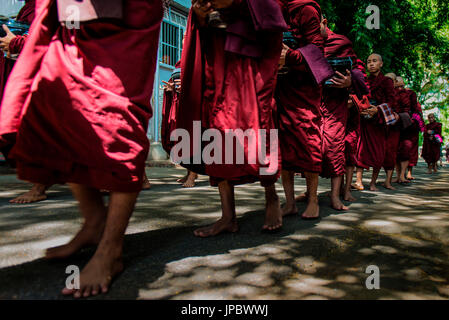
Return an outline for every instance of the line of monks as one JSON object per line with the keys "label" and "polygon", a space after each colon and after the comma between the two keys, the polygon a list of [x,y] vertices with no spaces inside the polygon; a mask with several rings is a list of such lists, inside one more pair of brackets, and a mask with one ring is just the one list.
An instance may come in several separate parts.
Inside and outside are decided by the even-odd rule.
{"label": "line of monks", "polygon": [[[262,232],[278,232],[286,216],[299,214],[297,201],[307,201],[307,207],[300,217],[306,220],[319,219],[318,185],[319,177],[332,178],[331,203],[335,210],[348,210],[341,200],[354,201],[350,188],[363,189],[363,171],[372,168],[371,190],[377,190],[376,181],[381,167],[387,171],[386,188],[393,189],[392,178],[395,167],[398,172],[397,183],[409,183],[411,168],[417,164],[419,132],[423,129],[422,112],[415,93],[405,87],[402,78],[382,75],[382,56],[371,54],[367,59],[368,78],[364,62],[358,59],[348,38],[330,31],[318,3],[312,0],[194,0],[190,11],[181,60],[177,66],[181,69],[181,77],[166,83],[162,135],[164,147],[169,153],[175,143],[169,138],[174,129],[182,129],[193,135],[195,121],[201,121],[203,130],[214,129],[224,134],[227,130],[279,130],[279,141],[252,141],[278,164],[275,172],[260,174],[267,163],[230,164],[181,162],[189,171],[183,182],[190,186],[198,174],[208,175],[212,186],[217,186],[221,195],[222,218],[214,224],[194,231],[196,236],[208,237],[227,232],[237,232],[234,186],[259,181],[266,190],[266,214]],[[84,297],[107,292],[113,278],[123,270],[122,253],[124,235],[139,193],[146,180],[144,173],[149,144],[146,133],[152,111],[150,103],[153,86],[163,5],[161,0],[125,0],[122,20],[92,20],[73,30],[59,21],[56,3],[63,0],[27,0],[17,19],[32,24],[28,37],[22,39],[7,32],[8,36],[0,39],[0,45],[7,55],[11,49],[21,53],[5,87],[0,113],[0,148],[14,161],[20,179],[33,182],[34,186],[23,202],[36,195],[45,197],[45,189],[54,184],[67,183],[71,188],[84,220],[81,230],[68,244],[47,250],[46,259],[65,259],[89,245],[97,245],[97,250],[82,272],[80,289],[64,289],[63,294]],[[337,58],[350,58],[351,67],[334,72],[327,61]],[[301,174],[306,180],[307,190],[303,195],[295,196],[294,174]],[[433,118],[426,131],[429,142],[437,141],[442,131]],[[274,186],[281,176],[287,202],[282,208]],[[211,26],[211,17],[218,12],[226,27]],[[3,80],[14,63],[9,59],[2,59]],[[191,157],[203,150],[200,143],[191,148]],[[109,202],[105,204],[100,190],[109,190]],[[285,34],[293,34],[291,42],[282,42]],[[352,184],[354,169],[357,168],[357,181]],[[250,146],[244,146],[246,160]]]}

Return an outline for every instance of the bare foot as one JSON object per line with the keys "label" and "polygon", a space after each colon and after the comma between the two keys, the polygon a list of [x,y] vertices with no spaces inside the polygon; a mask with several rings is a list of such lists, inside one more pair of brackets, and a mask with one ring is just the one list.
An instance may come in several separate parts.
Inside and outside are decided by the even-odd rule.
{"label": "bare foot", "polygon": [[370,191],[379,191],[379,190],[376,186],[375,184],[370,184]]}
{"label": "bare foot", "polygon": [[432,174],[432,170],[430,168],[427,173],[428,174]]}
{"label": "bare foot", "polygon": [[308,219],[312,219],[317,218],[320,216],[319,205],[317,201],[315,202],[311,201],[313,202],[309,202],[306,209],[302,215],[302,218]]}
{"label": "bare foot", "polygon": [[308,198],[308,195],[306,191],[305,193],[303,193],[297,196],[295,199],[296,202],[307,202]]}
{"label": "bare foot", "polygon": [[357,200],[355,197],[353,197],[351,192],[349,190],[347,193],[346,191],[343,197],[344,200],[346,201],[353,202]]}
{"label": "bare foot", "polygon": [[196,183],[195,182],[198,176],[198,175],[194,173],[190,173],[192,174],[189,174],[187,180],[183,183],[183,187],[186,188],[191,188],[195,187]]}
{"label": "bare foot", "polygon": [[79,290],[65,288],[61,291],[63,295],[72,295],[76,298],[95,296],[101,293],[103,294],[107,293],[113,278],[123,271],[123,263],[121,258],[117,258],[113,255],[104,255],[97,252],[82,271],[80,277],[80,286]]}
{"label": "bare foot", "polygon": [[142,186],[142,190],[147,190],[151,189],[151,184],[149,179],[144,179],[143,185]]}
{"label": "bare foot", "polygon": [[399,178],[397,178],[393,180],[392,179],[392,183],[400,183],[400,182]]}
{"label": "bare foot", "polygon": [[365,190],[364,189],[364,186],[362,184],[354,183],[356,184],[352,184],[351,187],[356,190],[361,191]]}
{"label": "bare foot", "polygon": [[197,229],[194,231],[194,235],[198,237],[204,238],[216,236],[222,233],[234,233],[238,232],[238,225],[236,221],[233,221],[227,222],[221,219],[214,224],[213,225]]}
{"label": "bare foot", "polygon": [[178,183],[182,183],[183,184],[187,181],[188,177],[188,175],[184,176],[184,177],[177,180]]}
{"label": "bare foot", "polygon": [[50,260],[65,259],[73,255],[78,252],[84,248],[98,244],[102,236],[104,228],[104,224],[98,226],[92,227],[83,226],[77,234],[68,244],[52,248],[46,249],[45,259]]}
{"label": "bare foot", "polygon": [[266,208],[266,212],[264,225],[262,229],[264,231],[274,231],[279,230],[282,226],[282,222],[283,212],[280,207],[280,203],[278,198],[277,201],[274,201],[269,204],[267,202]]}
{"label": "bare foot", "polygon": [[336,210],[339,211],[345,211],[349,210],[349,207],[348,207],[343,204],[338,196],[336,197],[331,196],[331,207]]}
{"label": "bare foot", "polygon": [[410,181],[412,181],[416,179],[412,176],[409,175],[405,178]]}
{"label": "bare foot", "polygon": [[384,182],[383,187],[390,190],[395,190],[397,189],[390,184],[385,183]]}
{"label": "bare foot", "polygon": [[15,204],[26,204],[33,203],[45,200],[47,199],[46,191],[46,187],[42,185],[33,185],[32,189],[24,194],[21,195],[9,201],[10,203]]}
{"label": "bare foot", "polygon": [[289,216],[298,215],[299,213],[299,211],[296,205],[296,203],[291,203],[293,204],[286,203],[282,208],[282,216],[285,217]]}

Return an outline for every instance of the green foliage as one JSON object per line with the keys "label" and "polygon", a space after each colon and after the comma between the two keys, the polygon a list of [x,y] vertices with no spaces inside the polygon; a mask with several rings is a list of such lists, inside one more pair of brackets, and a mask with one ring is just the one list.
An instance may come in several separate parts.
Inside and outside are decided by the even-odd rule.
{"label": "green foliage", "polygon": [[[402,76],[410,87],[418,93],[419,99],[425,110],[437,108],[440,110],[440,119],[445,125],[445,136],[449,139],[449,5],[449,1],[445,0],[356,0],[352,1],[342,0],[318,0],[324,13],[328,19],[330,27],[336,32],[345,35],[353,41],[355,50],[361,60],[365,60],[373,52],[381,54],[384,59],[384,73],[393,72]],[[380,9],[380,30],[369,30],[366,26],[366,21],[370,14],[365,11],[369,5],[377,5]]]}

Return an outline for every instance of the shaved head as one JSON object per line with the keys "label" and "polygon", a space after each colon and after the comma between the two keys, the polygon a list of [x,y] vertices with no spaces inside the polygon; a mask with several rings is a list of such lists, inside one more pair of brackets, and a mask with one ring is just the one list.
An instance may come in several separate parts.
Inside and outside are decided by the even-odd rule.
{"label": "shaved head", "polygon": [[399,77],[396,78],[396,87],[403,88],[405,87],[405,82],[403,78],[399,76]]}
{"label": "shaved head", "polygon": [[385,77],[391,78],[394,82],[396,82],[398,78],[397,77],[395,73],[387,73],[389,74],[385,74]]}
{"label": "shaved head", "polygon": [[368,58],[368,59],[374,57],[375,57],[382,62],[383,62],[383,59],[381,55],[376,53],[372,53]]}

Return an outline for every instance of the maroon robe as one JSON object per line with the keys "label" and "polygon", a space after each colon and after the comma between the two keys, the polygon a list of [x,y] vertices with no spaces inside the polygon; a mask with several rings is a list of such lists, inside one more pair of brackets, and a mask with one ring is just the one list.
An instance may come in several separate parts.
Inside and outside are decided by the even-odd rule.
{"label": "maroon robe", "polygon": [[[176,123],[178,111],[179,101],[179,93],[171,91],[164,91],[162,111],[161,136],[161,142],[164,149],[169,155],[174,144],[170,139],[171,132],[176,129]],[[178,61],[175,66],[175,68],[180,68],[182,62]]]}
{"label": "maroon robe", "polygon": [[[437,141],[434,136],[439,134],[441,137],[442,129],[442,124],[437,122],[433,122],[426,125],[423,142],[422,156],[427,164],[432,164],[437,163],[440,159],[440,151],[441,143]],[[430,130],[434,131],[434,134],[429,134],[428,131]]]}
{"label": "maroon robe", "polygon": [[[385,157],[384,161],[383,166],[385,170],[393,170],[396,166],[400,141],[401,127],[401,122],[399,121],[394,124],[387,126],[386,131],[387,136],[386,137],[386,144]],[[399,91],[394,87],[394,104],[389,106],[392,107],[393,111],[397,113],[402,112],[401,110],[400,103],[402,98]]]}
{"label": "maroon robe", "polygon": [[81,25],[80,29],[68,29],[59,23],[55,0],[38,0],[36,18],[31,27],[30,35],[11,75],[6,89],[0,116],[0,135],[17,133],[17,141],[10,155],[16,160],[19,178],[33,182],[47,185],[70,182],[113,191],[134,192],[141,190],[145,162],[149,149],[149,143],[146,132],[152,112],[150,101],[153,89],[160,26],[163,12],[161,0],[144,1],[132,0],[124,1],[124,19],[118,23],[111,21],[94,21]]}
{"label": "maroon robe", "polygon": [[[210,176],[211,185],[216,186],[221,181],[226,180],[235,185],[259,181],[265,186],[273,184],[280,176],[280,150],[270,164],[272,171],[261,174],[261,169],[269,166],[258,161],[254,164],[248,161],[249,149],[267,148],[267,159],[276,153],[270,153],[270,140],[264,146],[259,139],[250,143],[246,140],[242,142],[245,163],[236,164],[235,159],[236,143],[225,147],[224,137],[227,130],[261,130],[266,130],[268,135],[275,129],[274,114],[275,108],[274,93],[278,64],[281,50],[282,32],[286,27],[277,3],[272,0],[238,0],[229,9],[230,15],[235,19],[232,25],[226,31],[200,26],[193,11],[190,11],[181,63],[181,79],[182,85],[176,127],[187,131],[195,141],[191,145],[192,156],[188,159],[184,154],[181,164],[190,170]],[[194,138],[193,121],[201,121],[202,130],[213,129],[220,134],[223,142],[221,152],[222,156],[221,163],[203,163],[191,160],[201,155],[200,141]],[[267,12],[258,9],[265,6],[274,6],[271,17],[274,22],[274,27],[269,20],[260,17]],[[225,164],[225,153],[233,150],[234,156],[234,164]]]}
{"label": "maroon robe", "polygon": [[[287,170],[299,172],[311,172],[320,173],[322,169],[322,134],[321,130],[322,118],[320,107],[322,95],[321,87],[315,80],[299,50],[291,50],[287,51],[286,64],[291,70],[287,75],[279,79],[276,91],[276,97],[278,104],[278,112],[281,150],[282,154],[282,167]],[[316,1],[298,0],[287,1],[283,0],[283,11],[290,30],[296,38],[300,48],[309,44],[314,44],[324,52],[324,40],[320,32],[321,10]]]}
{"label": "maroon robe", "polygon": [[[15,63],[15,60],[6,58],[4,57],[3,52],[0,51],[0,102],[1,102],[6,84],[6,83]],[[20,11],[16,18],[17,21],[22,23],[31,24],[35,17],[35,8],[36,0],[25,0],[25,4]],[[10,42],[10,54],[20,54],[23,48],[27,35],[21,36],[19,35]]]}
{"label": "maroon robe", "polygon": [[[321,110],[323,118],[323,126],[322,130],[323,136],[323,164],[321,176],[328,178],[340,176],[345,173],[346,163],[345,147],[347,134],[346,129],[349,113],[348,107],[349,93],[347,89],[340,89],[325,86],[323,92],[323,100],[321,106]],[[328,37],[325,41],[325,45],[324,50],[326,58],[349,57],[354,61],[358,60],[353,50],[351,41],[342,35],[338,35],[327,28]]]}
{"label": "maroon robe", "polygon": [[[349,111],[347,125],[346,125],[345,148],[346,167],[354,167],[357,165],[358,147],[360,136],[360,123],[361,123],[359,110],[354,105]],[[359,59],[357,59],[353,68],[352,77],[353,75],[353,84],[350,93],[356,95],[360,99],[369,94],[369,85],[367,79],[365,64]],[[358,70],[358,75],[354,73]]]}
{"label": "maroon robe", "polygon": [[[413,124],[409,127],[401,131],[399,148],[398,153],[398,161],[409,161],[412,156],[412,152],[414,141],[416,134],[417,124],[413,119]],[[411,117],[413,113],[419,113],[417,96],[415,92],[406,88],[398,91],[398,99],[399,109],[401,113],[408,113]],[[419,129],[418,134],[419,136]]]}
{"label": "maroon robe", "polygon": [[[382,118],[379,114],[373,118],[369,120],[362,118],[360,127],[361,129],[361,135],[359,140],[357,162],[357,166],[363,168],[367,169],[371,167],[376,169],[380,169],[384,163],[386,152],[387,132]],[[381,72],[377,77],[371,75],[368,79],[370,90],[370,97],[379,105],[385,103],[389,104],[391,106],[395,106],[394,85],[393,80],[384,76]]]}
{"label": "maroon robe", "polygon": [[[410,157],[409,163],[409,167],[413,167],[417,166],[419,159],[419,145],[420,135],[421,129],[419,125],[416,121],[413,121],[412,128],[412,132],[409,138],[411,142]],[[422,108],[419,102],[417,102],[417,109],[416,113],[423,119]]]}

